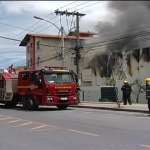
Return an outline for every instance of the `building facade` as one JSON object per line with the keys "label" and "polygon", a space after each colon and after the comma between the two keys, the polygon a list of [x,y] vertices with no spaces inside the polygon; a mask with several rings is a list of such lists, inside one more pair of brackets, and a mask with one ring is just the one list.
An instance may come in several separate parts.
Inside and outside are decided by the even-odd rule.
{"label": "building facade", "polygon": [[[114,86],[114,84],[118,87],[119,91],[119,99],[122,99],[122,95],[121,88],[122,85],[124,80],[128,80],[129,82],[132,86],[132,91],[131,97],[132,101],[139,101],[139,103],[147,103],[147,101],[145,98],[145,79],[149,77],[150,77],[150,48],[148,47],[144,47],[146,48],[143,48],[132,50],[128,53],[123,51],[121,53],[115,54],[109,54],[105,55],[105,59],[104,60],[103,55],[99,55],[98,64],[99,67],[96,69],[92,67],[88,69],[84,69],[82,72],[82,79],[83,85],[86,89],[85,85],[87,85],[84,83],[89,83],[90,88],[93,87],[99,87],[108,85],[113,86]],[[95,57],[95,61],[97,61],[96,59]]]}
{"label": "building facade", "polygon": [[[25,46],[26,48],[26,58],[27,66],[29,70],[40,69],[45,68],[45,66],[53,66],[58,67],[63,66],[62,59],[62,41],[61,36],[57,35],[53,35],[35,34],[27,34],[22,41],[19,46]],[[77,32],[71,32],[67,35],[69,36],[64,36],[64,47],[65,57],[66,67],[75,71],[76,73],[76,63],[74,51],[76,40],[77,39],[75,33]],[[92,37],[97,34],[91,32],[80,32],[80,44],[83,45],[84,41],[84,40],[88,39]],[[84,53],[82,52],[81,51],[81,56],[80,69],[82,69],[84,57]]]}

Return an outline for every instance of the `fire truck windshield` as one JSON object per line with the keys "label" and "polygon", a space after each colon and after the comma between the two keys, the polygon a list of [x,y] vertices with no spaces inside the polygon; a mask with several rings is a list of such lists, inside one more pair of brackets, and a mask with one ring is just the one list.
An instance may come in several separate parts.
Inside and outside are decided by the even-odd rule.
{"label": "fire truck windshield", "polygon": [[44,74],[45,80],[47,83],[51,83],[51,84],[55,83],[56,85],[56,83],[61,84],[74,83],[75,82],[72,74],[68,73],[59,73],[55,74],[57,73],[53,73],[51,74]]}

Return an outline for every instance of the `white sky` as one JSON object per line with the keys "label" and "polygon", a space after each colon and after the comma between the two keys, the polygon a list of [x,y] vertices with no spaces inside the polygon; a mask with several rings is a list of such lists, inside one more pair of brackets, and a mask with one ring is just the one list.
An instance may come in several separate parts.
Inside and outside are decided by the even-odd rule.
{"label": "white sky", "polygon": [[[32,17],[35,16],[45,17],[49,14],[50,14],[46,19],[52,19],[54,16],[55,18],[50,21],[54,23],[59,27],[61,26],[60,21],[60,16],[59,16],[55,17],[55,16],[55,14],[51,14],[55,10],[65,5],[69,4],[71,4],[59,10],[65,10],[72,11],[77,10],[81,13],[85,13],[87,15],[83,17],[82,16],[80,23],[80,31],[94,31],[94,26],[100,21],[106,21],[111,19],[112,15],[107,9],[107,1],[101,1],[103,2],[97,1],[4,1],[0,2],[0,36],[3,36],[16,39],[22,40],[27,33],[31,33],[28,31],[26,31],[2,24],[3,23],[9,24],[10,25],[19,27],[25,29],[27,29],[36,33],[51,34],[58,34],[58,29],[51,25],[42,21],[41,20],[38,24],[39,20],[38,20]],[[12,41],[0,38],[0,50],[1,54],[0,61],[0,67],[5,68],[6,68],[13,63],[15,66],[20,65],[25,65],[25,47],[19,47],[19,42]],[[68,32],[68,28],[66,18],[62,19],[62,23],[64,27],[66,32]],[[72,17],[68,17],[68,24],[70,28]],[[32,26],[32,25],[36,23],[37,23],[36,25]]]}

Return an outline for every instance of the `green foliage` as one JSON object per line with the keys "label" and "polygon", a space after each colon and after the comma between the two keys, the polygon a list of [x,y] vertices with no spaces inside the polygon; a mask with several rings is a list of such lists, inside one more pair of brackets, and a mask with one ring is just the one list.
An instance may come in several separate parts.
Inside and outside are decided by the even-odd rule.
{"label": "green foliage", "polygon": [[116,84],[116,79],[113,77],[110,78],[106,77],[105,80],[106,78],[106,85],[113,86],[117,85]]}
{"label": "green foliage", "polygon": [[133,92],[136,97],[136,103],[139,103],[139,99],[140,93],[142,93],[146,91],[146,86],[142,83],[141,79],[136,79],[132,84],[131,82],[131,86],[134,87],[134,91],[132,87]]}

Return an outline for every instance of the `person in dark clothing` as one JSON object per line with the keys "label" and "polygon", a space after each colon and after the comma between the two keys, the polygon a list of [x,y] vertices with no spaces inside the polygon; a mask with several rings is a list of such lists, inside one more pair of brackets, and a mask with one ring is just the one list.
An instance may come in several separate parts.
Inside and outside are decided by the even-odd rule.
{"label": "person in dark clothing", "polygon": [[150,78],[148,78],[144,80],[146,80],[146,98],[148,102],[148,108],[150,113]]}
{"label": "person in dark clothing", "polygon": [[124,81],[124,84],[121,89],[123,92],[123,97],[124,105],[127,105],[127,99],[130,106],[131,104],[132,106],[131,98],[130,97],[131,93],[132,89],[131,91],[131,86],[130,86],[128,81]]}

